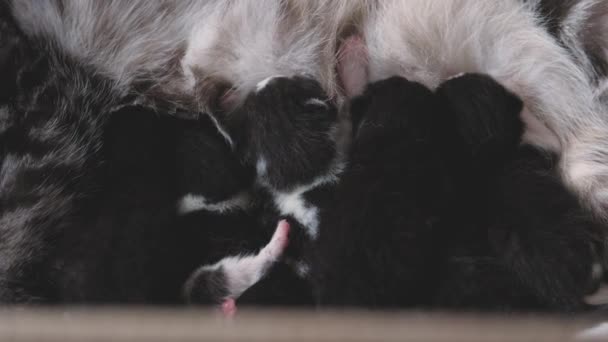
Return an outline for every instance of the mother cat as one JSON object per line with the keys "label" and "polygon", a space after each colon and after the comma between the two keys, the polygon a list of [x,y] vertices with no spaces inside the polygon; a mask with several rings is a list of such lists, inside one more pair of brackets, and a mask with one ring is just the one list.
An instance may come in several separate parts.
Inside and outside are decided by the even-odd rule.
{"label": "mother cat", "polygon": [[[260,81],[270,76],[305,74],[317,79],[338,104],[359,93],[367,82],[399,75],[433,88],[447,78],[462,72],[479,72],[491,75],[524,100],[525,139],[531,144],[559,153],[562,178],[599,217],[608,218],[608,128],[608,114],[597,97],[601,95],[606,62],[608,6],[599,0],[515,0],[493,1],[463,0],[367,0],[333,1],[328,0],[156,1],[52,1],[21,0],[2,3],[17,26],[35,45],[35,52],[50,53],[48,68],[66,69],[63,82],[70,82],[69,69],[61,65],[66,58],[75,62],[79,73],[86,72],[103,84],[103,94],[79,105],[103,109],[82,111],[78,107],[42,109],[50,111],[47,134],[61,128],[61,118],[83,115],[87,119],[77,120],[79,134],[54,141],[57,146],[42,154],[31,144],[7,154],[3,149],[0,164],[0,189],[3,203],[23,203],[20,207],[0,205],[0,222],[3,235],[15,238],[0,240],[0,270],[15,268],[32,256],[28,253],[14,254],[28,238],[20,232],[35,231],[38,239],[45,240],[45,227],[68,220],[75,201],[88,190],[88,185],[65,181],[85,179],[92,171],[88,165],[94,158],[100,135],[84,133],[95,132],[105,116],[121,98],[131,98],[150,106],[185,110],[192,113],[207,112],[217,119],[229,114]],[[57,202],[53,197],[23,199],[23,193],[8,188],[17,179],[28,179],[27,188],[37,189],[67,183],[77,196],[60,193],[64,198]],[[70,163],[62,163],[68,172],[51,177],[31,172],[31,158],[47,159],[71,157]],[[28,106],[0,109],[0,130],[27,113]],[[3,20],[0,63],[10,60],[18,66],[21,61],[11,57],[12,41]],[[72,92],[96,91],[94,86],[78,77],[73,79]],[[19,91],[28,92],[27,101],[57,102],[38,96],[24,85]],[[53,58],[56,53],[65,57]]]}

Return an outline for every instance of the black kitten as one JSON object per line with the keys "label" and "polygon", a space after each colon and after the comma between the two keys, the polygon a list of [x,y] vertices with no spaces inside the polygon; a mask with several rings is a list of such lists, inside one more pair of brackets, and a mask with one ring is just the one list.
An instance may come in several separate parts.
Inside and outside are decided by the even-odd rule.
{"label": "black kitten", "polygon": [[[54,240],[58,250],[46,260],[49,265],[45,283],[52,284],[55,292],[50,298],[62,302],[84,302],[183,303],[182,286],[188,277],[200,264],[216,260],[227,252],[238,250],[257,250],[268,237],[250,227],[251,217],[244,206],[227,207],[220,204],[250,187],[251,179],[209,119],[203,117],[198,121],[183,121],[137,106],[127,106],[114,113],[104,129],[103,143],[98,156],[102,162],[97,174],[99,186],[86,207],[78,211],[76,217],[67,227],[65,233]],[[205,206],[196,206],[201,198],[205,199]]]}
{"label": "black kitten", "polygon": [[423,304],[432,294],[438,279],[437,266],[441,259],[436,250],[441,235],[438,231],[449,190],[444,163],[435,151],[439,148],[433,128],[442,125],[441,110],[433,93],[422,85],[396,77],[370,84],[361,97],[352,102],[353,118],[357,126],[348,159],[348,166],[342,174],[334,192],[332,203],[321,220],[317,263],[314,269],[320,304],[332,306],[401,307]]}
{"label": "black kitten", "polygon": [[[487,76],[468,74],[445,82],[437,91],[437,96],[449,109],[450,116],[445,121],[453,123],[458,139],[444,139],[447,158],[450,154],[460,176],[457,183],[451,218],[455,226],[445,231],[444,239],[451,241],[448,247],[448,261],[435,304],[459,309],[548,310],[567,311],[585,308],[584,297],[597,286],[605,232],[581,206],[560,180],[558,173],[557,157],[528,145],[520,145],[523,126],[519,116],[522,106],[521,101]],[[455,150],[460,145],[462,153]]]}

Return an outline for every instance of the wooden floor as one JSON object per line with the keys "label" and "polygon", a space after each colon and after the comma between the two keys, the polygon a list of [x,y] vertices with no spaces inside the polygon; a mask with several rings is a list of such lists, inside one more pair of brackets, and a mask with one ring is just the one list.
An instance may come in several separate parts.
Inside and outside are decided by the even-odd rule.
{"label": "wooden floor", "polygon": [[[0,341],[56,342],[113,341],[163,342],[176,341],[256,341],[264,342],[283,341],[437,341],[463,342],[526,341],[536,342],[549,341],[553,342],[578,340],[587,341],[608,341],[608,330],[607,326],[596,328],[600,322],[597,318],[544,317],[529,315],[506,319],[505,317],[414,313],[321,312],[265,311],[240,311],[233,320],[224,319],[212,311],[146,309],[142,308],[120,309],[101,308],[95,309],[73,308],[61,310],[21,308],[5,308],[0,311]],[[603,329],[603,336],[598,332]],[[597,329],[589,331],[593,326]]]}

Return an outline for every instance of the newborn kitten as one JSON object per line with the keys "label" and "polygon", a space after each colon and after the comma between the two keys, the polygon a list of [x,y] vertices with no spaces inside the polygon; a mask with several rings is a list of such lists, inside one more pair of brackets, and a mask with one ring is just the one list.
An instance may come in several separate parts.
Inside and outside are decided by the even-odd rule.
{"label": "newborn kitten", "polygon": [[393,77],[369,85],[361,97],[354,100],[351,105],[355,131],[351,148],[348,155],[348,166],[341,175],[333,195],[333,200],[321,220],[317,262],[311,270],[315,277],[319,303],[325,306],[352,306],[373,308],[410,307],[427,303],[441,275],[436,271],[442,260],[440,227],[443,223],[445,209],[448,205],[450,179],[444,162],[435,152],[443,146],[437,145],[436,128],[443,127],[441,108],[432,92],[420,84],[398,77]]}
{"label": "newborn kitten", "polygon": [[[40,271],[36,284],[43,284],[51,290],[45,299],[60,302],[81,302],[171,304],[183,303],[181,288],[189,274],[202,263],[213,261],[228,252],[254,250],[262,246],[271,235],[252,227],[255,216],[251,217],[247,201],[241,206],[222,205],[251,186],[251,172],[240,163],[210,120],[204,116],[199,120],[184,121],[137,106],[126,106],[113,114],[104,128],[103,144],[98,155],[100,162],[97,179],[99,186],[85,208],[77,211],[75,217],[65,226],[63,234],[55,237],[53,252],[46,257],[46,268]],[[196,207],[194,211],[184,211],[184,198],[205,198],[206,207]]]}
{"label": "newborn kitten", "polygon": [[[306,278],[312,246],[319,233],[320,206],[318,202],[312,201],[307,197],[314,191],[329,186],[335,182],[342,166],[341,135],[346,128],[338,119],[336,107],[328,98],[316,81],[303,77],[284,78],[278,77],[261,82],[256,91],[249,95],[242,108],[227,115],[228,119],[222,124],[245,163],[256,166],[257,200],[268,201],[260,214],[260,225],[271,226],[281,218],[288,218],[292,226],[290,237],[291,242],[284,260],[293,266],[293,272]],[[247,289],[263,278],[280,256],[275,240],[282,240],[288,223],[282,220],[271,242],[257,254],[249,257],[229,256],[212,265],[202,266],[189,281],[187,288],[228,299],[235,300]]]}
{"label": "newborn kitten", "polygon": [[[478,75],[466,75],[444,82],[437,91],[438,100],[450,106],[451,124],[467,142],[475,138],[483,149],[466,147],[473,157],[469,166],[463,169],[466,179],[461,185],[454,200],[458,229],[446,230],[445,240],[451,241],[448,263],[435,304],[443,307],[480,309],[541,310],[571,311],[587,308],[584,298],[595,289],[601,279],[606,231],[560,181],[557,166],[557,155],[526,144],[521,145],[522,123],[519,117],[520,102],[489,77]],[[453,140],[445,139],[446,155],[458,155],[452,147],[459,145]],[[463,164],[463,160],[452,159],[455,165]]]}

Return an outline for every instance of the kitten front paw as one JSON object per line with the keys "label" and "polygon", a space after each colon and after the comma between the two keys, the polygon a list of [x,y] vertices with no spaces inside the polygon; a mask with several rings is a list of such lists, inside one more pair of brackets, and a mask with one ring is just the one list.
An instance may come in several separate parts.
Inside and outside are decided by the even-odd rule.
{"label": "kitten front paw", "polygon": [[268,245],[266,250],[270,259],[277,260],[282,256],[289,243],[289,235],[290,227],[289,223],[285,220],[281,220],[278,225]]}
{"label": "kitten front paw", "polygon": [[233,318],[236,314],[237,310],[237,308],[235,300],[231,298],[227,298],[221,305],[221,311],[224,318],[228,318],[229,319]]}

